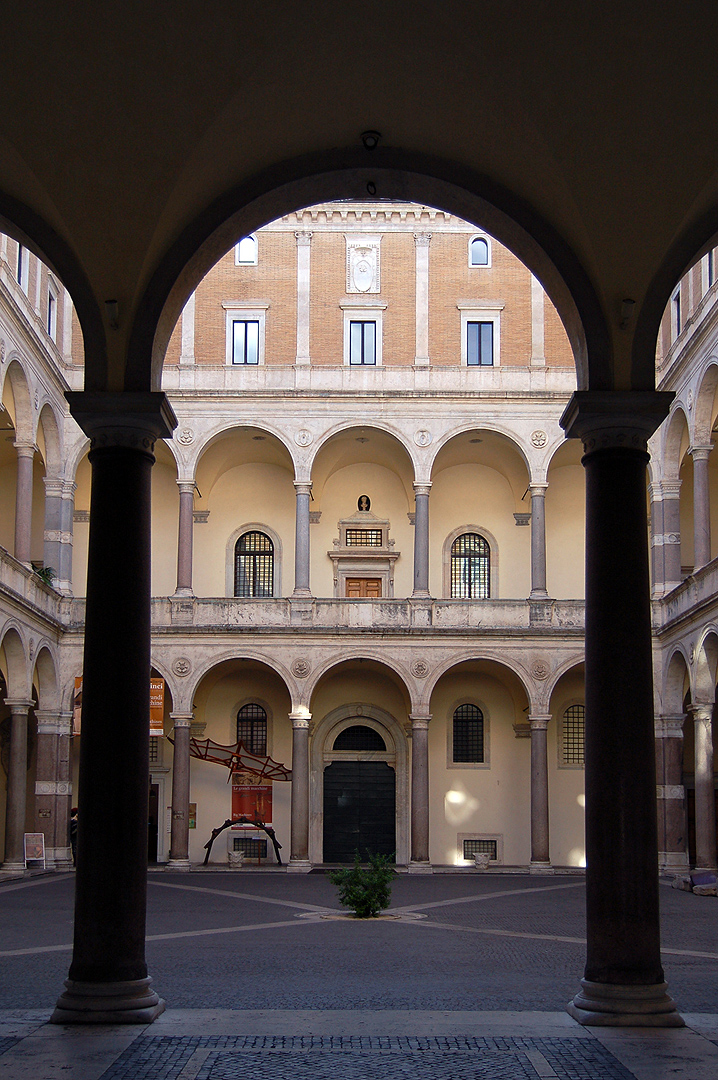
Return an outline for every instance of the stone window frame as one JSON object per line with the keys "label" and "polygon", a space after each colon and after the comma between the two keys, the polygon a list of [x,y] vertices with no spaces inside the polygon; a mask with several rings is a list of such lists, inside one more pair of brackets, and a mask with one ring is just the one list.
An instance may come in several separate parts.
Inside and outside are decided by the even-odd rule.
{"label": "stone window frame", "polygon": [[17,258],[15,278],[19,286],[26,295],[28,294],[29,284],[29,262],[30,252],[28,248],[18,242],[17,247]]}
{"label": "stone window frame", "polygon": [[[493,534],[483,527],[473,524],[459,526],[445,537],[442,553],[442,595],[444,599],[453,600],[458,603],[489,602],[498,598],[499,574],[499,557],[498,544]],[[454,541],[460,536],[468,533],[474,533],[479,535],[488,543],[490,563],[489,568],[490,596],[485,600],[467,600],[459,598],[451,598],[451,551]]]}
{"label": "stone window frame", "polygon": [[[254,266],[258,265],[258,238],[256,233],[249,233],[246,237],[242,237],[236,244],[234,249],[235,259],[235,266]],[[248,240],[254,241],[254,256],[252,260],[244,259],[240,259],[240,244]]]}
{"label": "stone window frame", "polygon": [[[475,301],[459,301],[456,306],[460,313],[461,323],[461,366],[476,371],[496,369],[500,367],[501,345],[500,337],[501,314],[505,306],[501,301]],[[468,324],[474,322],[489,322],[493,324],[493,361],[491,365],[468,365]]]}
{"label": "stone window frame", "polygon": [[[468,238],[467,255],[468,265],[470,269],[478,269],[476,270],[490,269],[492,265],[492,249],[491,238],[484,233],[474,233]],[[472,245],[475,240],[484,240],[487,246],[487,263],[474,263],[472,260]]]}
{"label": "stone window frame", "polygon": [[[585,699],[574,697],[563,702],[558,712],[557,737],[557,767],[562,770],[577,771],[585,772],[585,764],[569,763],[564,760],[564,720],[566,712],[569,708],[575,705],[579,705],[583,706],[585,711]],[[585,728],[584,730],[584,758],[585,756]]]}
{"label": "stone window frame", "polygon": [[[282,542],[278,533],[265,523],[250,522],[244,524],[230,534],[227,542],[225,564],[226,568],[225,581],[225,597],[246,603],[253,603],[264,602],[282,597]],[[234,592],[235,558],[235,551],[236,543],[243,534],[254,531],[266,534],[274,544],[273,583],[273,597],[235,597]]]}
{"label": "stone window frame", "polygon": [[48,274],[47,291],[47,317],[45,325],[45,329],[50,339],[55,343],[57,342],[58,312],[59,294],[59,288],[53,279]]}
{"label": "stone window frame", "polygon": [[484,840],[495,841],[497,846],[497,860],[491,860],[489,865],[503,865],[504,859],[504,839],[503,834],[475,833],[457,833],[457,866],[469,866],[473,864],[472,860],[464,859],[463,854],[464,849],[463,844],[464,840]]}
{"label": "stone window frame", "polygon": [[[490,742],[490,731],[491,727],[490,714],[485,702],[476,695],[464,695],[454,701],[447,712],[446,733],[446,768],[454,770],[491,770]],[[453,757],[453,719],[456,711],[461,705],[474,705],[482,711],[484,728],[483,737],[484,762],[454,762]],[[472,835],[465,838],[480,838]]]}
{"label": "stone window frame", "polygon": [[[364,294],[360,300],[344,301],[339,305],[343,312],[343,365],[348,368],[364,371],[383,366],[383,314],[387,307],[386,302],[368,300]],[[374,322],[376,326],[375,365],[350,365],[350,323],[355,322]]]}
{"label": "stone window frame", "polygon": [[[265,364],[265,333],[266,313],[270,306],[268,302],[258,301],[223,301],[222,306],[225,311],[226,325],[226,354],[225,361],[227,366],[236,370],[255,369]],[[233,364],[233,321],[257,321],[259,325],[258,365]]]}

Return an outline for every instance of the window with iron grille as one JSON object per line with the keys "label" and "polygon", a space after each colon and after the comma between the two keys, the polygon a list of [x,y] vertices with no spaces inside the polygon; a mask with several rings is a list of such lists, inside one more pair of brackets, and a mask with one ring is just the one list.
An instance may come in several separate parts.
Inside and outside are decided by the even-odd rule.
{"label": "window with iron grille", "polygon": [[149,744],[149,762],[151,763],[157,764],[161,762],[160,746],[162,739],[156,736],[151,736]]}
{"label": "window with iron grille", "polygon": [[344,750],[354,750],[358,751],[367,750],[387,751],[384,740],[376,730],[365,725],[355,725],[342,730],[335,740],[333,749],[337,751]]}
{"label": "window with iron grille", "polygon": [[267,840],[249,837],[235,837],[233,839],[233,850],[236,852],[244,852],[245,857],[250,859],[254,858],[259,859],[267,857]]}
{"label": "window with iron grille", "polygon": [[466,342],[467,353],[466,360],[468,366],[492,366],[494,362],[494,349],[493,345],[494,331],[494,324],[490,321],[474,322],[470,320],[467,324],[466,331],[467,335]]}
{"label": "window with iron grille", "polygon": [[259,365],[259,320],[234,319],[232,323],[232,365]]}
{"label": "window with iron grille", "polygon": [[472,533],[461,534],[453,543],[451,550],[451,597],[463,599],[488,599],[490,595],[490,551],[488,543],[482,536]]}
{"label": "window with iron grille", "polygon": [[453,762],[458,763],[484,763],[484,719],[482,711],[478,706],[471,704],[463,704],[456,709],[453,715]]}
{"label": "window with iron grille", "polygon": [[235,546],[235,570],[234,595],[238,597],[250,597],[257,598],[273,596],[274,588],[273,572],[274,568],[274,546],[269,536],[257,531],[251,531],[240,536]]}
{"label": "window with iron grille", "polygon": [[376,321],[351,321],[349,328],[349,365],[376,365]]}
{"label": "window with iron grille", "polygon": [[566,709],[563,715],[562,734],[562,760],[564,765],[584,765],[585,706],[581,704],[574,704]]}
{"label": "window with iron grille", "polygon": [[498,844],[497,840],[489,839],[463,839],[463,857],[466,861],[474,858],[476,854],[483,854],[488,853],[490,857],[490,861],[497,861],[498,853]]}
{"label": "window with iron grille", "polygon": [[252,753],[260,755],[267,755],[267,714],[263,707],[255,703],[249,703],[240,708],[237,715],[237,741],[242,743],[246,749]]}
{"label": "window with iron grille", "polygon": [[346,533],[346,546],[382,546],[382,529],[375,529],[347,528]]}

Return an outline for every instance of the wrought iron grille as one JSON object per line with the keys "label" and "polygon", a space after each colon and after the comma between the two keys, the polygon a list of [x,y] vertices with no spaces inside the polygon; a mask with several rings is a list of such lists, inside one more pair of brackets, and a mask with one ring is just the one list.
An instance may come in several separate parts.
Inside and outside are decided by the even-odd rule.
{"label": "wrought iron grille", "polygon": [[563,758],[564,764],[575,765],[584,765],[585,706],[581,704],[576,704],[568,707],[564,713],[562,738]]}
{"label": "wrought iron grille", "polygon": [[346,533],[346,546],[382,546],[382,529],[377,529],[347,528]]}
{"label": "wrought iron grille", "polygon": [[468,533],[460,535],[453,543],[451,550],[451,598],[468,599],[488,599],[490,595],[490,550],[487,541],[479,534]]}
{"label": "wrought iron grille", "polygon": [[237,741],[242,743],[246,749],[252,753],[260,755],[267,755],[267,714],[263,707],[255,703],[250,703],[239,709],[237,716]]}
{"label": "wrought iron grille", "polygon": [[266,859],[267,855],[267,840],[249,837],[233,837],[233,850],[236,852],[243,851],[246,858]]}
{"label": "wrought iron grille", "polygon": [[386,746],[380,734],[375,730],[364,725],[355,725],[341,731],[334,742],[333,750],[371,750],[386,751]]}
{"label": "wrought iron grille", "polygon": [[463,858],[467,860],[473,859],[476,854],[481,853],[483,854],[488,853],[491,861],[497,861],[498,853],[498,844],[497,840],[487,839],[463,839]]}
{"label": "wrought iron grille", "polygon": [[460,706],[455,710],[453,718],[453,762],[484,763],[484,720],[482,711],[474,704],[465,704]]}
{"label": "wrought iron grille", "polygon": [[235,580],[234,595],[238,597],[259,598],[273,596],[274,586],[273,580],[274,558],[274,550],[272,540],[266,535],[257,531],[244,533],[235,544]]}

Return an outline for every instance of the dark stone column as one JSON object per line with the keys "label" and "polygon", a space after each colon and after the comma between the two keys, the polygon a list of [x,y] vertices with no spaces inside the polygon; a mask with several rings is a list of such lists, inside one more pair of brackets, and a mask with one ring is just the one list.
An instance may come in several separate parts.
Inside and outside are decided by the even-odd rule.
{"label": "dark stone column", "polygon": [[24,838],[27,802],[26,794],[27,778],[27,735],[28,711],[34,705],[32,701],[7,698],[5,702],[11,710],[11,730],[9,764],[6,798],[5,855],[2,870],[19,872],[25,869],[24,848]]}
{"label": "dark stone column", "polygon": [[413,597],[429,597],[429,497],[431,486],[431,482],[421,483],[415,482],[413,486],[415,493],[414,565],[414,580]]}
{"label": "dark stone column", "polygon": [[177,422],[163,393],[137,392],[90,392],[67,394],[73,416],[91,439],[92,478],[83,678],[83,708],[78,805],[79,811],[74,946],[68,981],[51,1019],[56,1023],[150,1023],[165,1006],[150,987],[144,952],[146,904],[150,646],[150,485],[155,439],[168,436]]}
{"label": "dark stone column", "polygon": [[194,481],[177,481],[180,494],[178,538],[178,555],[176,596],[193,596],[192,582],[193,560],[193,531]]}
{"label": "dark stone column", "polygon": [[694,477],[693,493],[694,505],[694,572],[711,561],[711,530],[710,515],[709,458],[713,445],[708,446],[694,446],[689,450],[693,459]]}
{"label": "dark stone column", "polygon": [[33,487],[33,465],[35,449],[34,445],[16,444],[17,465],[16,507],[15,526],[14,552],[16,560],[29,564],[31,557],[32,497]]}
{"label": "dark stone column", "polygon": [[193,715],[172,714],[174,725],[174,741],[172,791],[172,809],[170,856],[166,869],[189,871],[190,867],[189,848],[190,757],[190,731]]}
{"label": "dark stone column", "polygon": [[290,872],[308,872],[311,868],[309,857],[309,730],[310,714],[304,710],[289,713],[293,733],[292,752],[291,830],[290,859],[286,869]]}
{"label": "dark stone column", "polygon": [[412,748],[411,765],[412,779],[411,802],[411,860],[409,866],[409,873],[431,873],[431,865],[429,861],[429,779],[428,732],[431,715],[427,714],[421,715],[411,714],[410,718],[412,727]]}
{"label": "dark stone column", "polygon": [[586,391],[575,393],[560,422],[569,436],[583,439],[586,476],[586,733],[585,737],[587,958],[582,990],[567,1007],[570,1014],[582,1024],[602,1025],[679,1026],[684,1024],[666,990],[660,956],[652,654],[646,509],[647,440],[668,412],[671,393]]}
{"label": "dark stone column", "polygon": [[531,503],[531,597],[537,599],[547,598],[546,579],[546,544],[545,521],[545,496],[548,483],[531,483],[530,487]]}
{"label": "dark stone column", "polygon": [[664,480],[662,484],[663,496],[663,534],[662,539],[664,554],[664,593],[669,592],[681,582],[680,492],[681,480]]}
{"label": "dark stone column", "polygon": [[531,744],[531,857],[530,872],[537,873],[552,872],[549,849],[549,799],[548,778],[547,733],[548,724],[551,718],[549,714],[529,715]]}
{"label": "dark stone column", "polygon": [[310,597],[310,520],[309,513],[311,490],[312,486],[311,482],[294,481],[296,493],[295,546],[295,584],[293,596],[298,597]]}
{"label": "dark stone column", "polygon": [[688,870],[687,837],[685,806],[685,792],[682,783],[683,753],[683,727],[685,716],[680,715],[655,717],[657,799],[658,813],[658,845],[659,869],[663,872],[684,873]]}
{"label": "dark stone column", "polygon": [[696,869],[709,870],[716,870],[716,832],[713,733],[712,728],[713,704],[696,704],[689,707],[694,722],[695,754],[695,815],[696,837]]}

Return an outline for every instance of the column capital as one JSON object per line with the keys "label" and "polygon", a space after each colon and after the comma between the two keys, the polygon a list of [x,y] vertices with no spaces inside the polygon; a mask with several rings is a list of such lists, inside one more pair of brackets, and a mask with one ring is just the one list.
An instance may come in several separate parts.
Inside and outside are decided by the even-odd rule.
{"label": "column capital", "polygon": [[294,480],[293,482],[297,495],[311,495],[312,488],[313,484],[312,481],[304,481]]}
{"label": "column capital", "polygon": [[413,489],[416,496],[423,495],[429,496],[432,486],[432,481],[413,481]]}
{"label": "column capital", "polygon": [[35,703],[31,700],[22,698],[6,698],[4,701],[5,705],[9,707],[13,715],[23,715],[27,713],[29,709],[33,707]]}
{"label": "column capital", "polygon": [[189,493],[193,495],[196,487],[195,481],[193,480],[177,479],[176,482],[178,486],[180,493]]}
{"label": "column capital", "polygon": [[655,717],[654,728],[656,738],[683,738],[683,728],[686,716],[682,715],[666,716]]}
{"label": "column capital", "polygon": [[581,438],[585,456],[604,449],[630,449],[647,454],[647,442],[668,414],[674,393],[670,391],[655,391],[587,390],[574,392],[559,422],[564,429],[568,438]]}
{"label": "column capital", "polygon": [[688,706],[688,711],[692,716],[694,723],[710,724],[712,721],[714,707],[712,703],[696,703]]}
{"label": "column capital", "polygon": [[552,718],[552,714],[529,714],[528,719],[531,727],[531,731],[537,730],[546,730],[550,721]]}
{"label": "column capital", "polygon": [[193,714],[175,713],[170,713],[170,718],[173,722],[174,729],[185,728],[190,728],[194,720]]}
{"label": "column capital", "polygon": [[549,485],[547,481],[531,481],[529,485],[529,493],[531,497],[537,496],[540,497],[545,497],[546,490]]}
{"label": "column capital", "polygon": [[35,713],[38,734],[65,734],[65,722],[63,716],[55,710],[46,710],[36,709]]}
{"label": "column capital", "polygon": [[302,231],[297,231],[294,233],[297,245],[298,246],[310,246],[313,233],[307,229]]}
{"label": "column capital", "polygon": [[91,449],[114,447],[139,450],[151,454],[157,438],[169,438],[177,423],[177,419],[167,397],[164,392],[136,391],[120,392],[98,391],[73,391],[66,394],[72,416],[91,441]]}
{"label": "column capital", "polygon": [[46,476],[42,478],[45,489],[46,497],[62,497],[64,492],[65,482],[62,478]]}
{"label": "column capital", "polygon": [[707,461],[710,454],[713,449],[712,443],[707,445],[697,444],[689,447],[688,452],[693,457],[694,461],[699,460]]}
{"label": "column capital", "polygon": [[305,710],[294,712],[289,712],[289,720],[291,721],[293,729],[309,729],[311,718],[311,714]]}
{"label": "column capital", "polygon": [[27,443],[16,440],[13,444],[15,448],[18,458],[33,458],[36,451],[37,451],[37,447],[35,443]]}
{"label": "column capital", "polygon": [[411,723],[412,730],[427,730],[433,714],[429,713],[410,713],[409,716]]}
{"label": "column capital", "polygon": [[429,247],[432,237],[432,233],[415,233],[413,236],[416,247]]}

